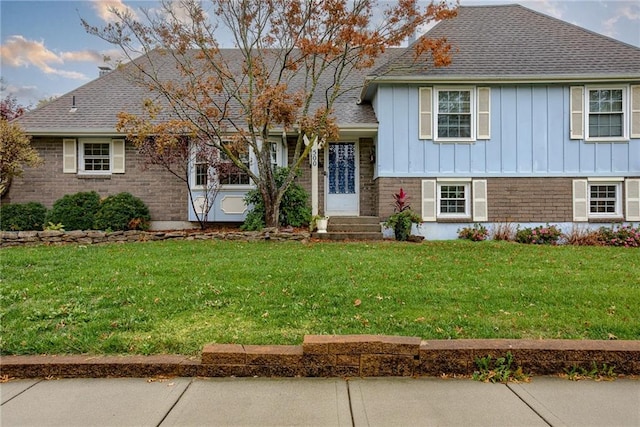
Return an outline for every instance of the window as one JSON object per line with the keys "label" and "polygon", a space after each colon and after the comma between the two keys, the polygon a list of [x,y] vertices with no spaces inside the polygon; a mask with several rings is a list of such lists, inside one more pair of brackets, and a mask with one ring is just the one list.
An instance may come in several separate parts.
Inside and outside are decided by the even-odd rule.
{"label": "window", "polygon": [[[640,96],[640,86],[594,87],[575,86],[570,88],[570,138],[576,140],[595,141],[628,141],[630,134],[632,138],[640,137],[640,109],[631,106],[635,101],[636,97]],[[633,96],[634,100],[628,98]]]}
{"label": "window", "polygon": [[420,87],[418,92],[419,100],[419,116],[418,120],[419,140],[433,140],[439,142],[473,142],[477,140],[491,140],[491,87]]}
{"label": "window", "polygon": [[456,219],[462,221],[467,221],[471,218],[474,222],[483,222],[488,221],[487,186],[487,180],[473,180],[469,178],[448,178],[444,179],[428,179],[422,180],[422,221],[436,221],[440,219]]}
{"label": "window", "polygon": [[437,191],[438,201],[437,199],[438,211],[437,216],[442,218],[451,217],[466,217],[470,216],[470,187],[468,182],[438,182]]}
{"label": "window", "polygon": [[[218,167],[218,178],[221,185],[250,185],[250,179],[249,175],[234,164],[224,152],[220,151],[221,157],[221,161]],[[247,151],[243,153],[238,153],[238,157],[243,164],[249,167],[249,155]]]}
{"label": "window", "polygon": [[622,215],[621,208],[621,183],[605,182],[599,182],[589,182],[589,217],[617,217]]}
{"label": "window", "polygon": [[437,90],[437,139],[444,139],[450,138],[460,139],[471,139],[472,135],[472,90]]}
{"label": "window", "polygon": [[85,143],[82,145],[84,150],[83,157],[83,166],[82,170],[86,172],[106,172],[110,171],[110,143]]}
{"label": "window", "polygon": [[[603,220],[607,221],[615,218],[623,219],[623,202],[625,206],[624,218],[628,221],[640,221],[640,179],[616,177],[604,178],[593,177],[585,179],[573,179],[573,221]],[[625,186],[625,192],[622,191],[623,181]]]}
{"label": "window", "polygon": [[122,139],[110,139],[89,138],[85,139],[81,139],[76,143],[76,139],[63,139],[63,169],[64,173],[76,173],[87,175],[105,175],[115,173],[125,173],[125,141]]}
{"label": "window", "polygon": [[601,138],[624,137],[624,91],[621,89],[589,89],[588,94],[588,137],[593,138]]}
{"label": "window", "polygon": [[195,187],[206,188],[208,184],[209,170],[209,164],[204,156],[198,155],[195,162],[195,169],[194,173],[195,173],[194,181]]}

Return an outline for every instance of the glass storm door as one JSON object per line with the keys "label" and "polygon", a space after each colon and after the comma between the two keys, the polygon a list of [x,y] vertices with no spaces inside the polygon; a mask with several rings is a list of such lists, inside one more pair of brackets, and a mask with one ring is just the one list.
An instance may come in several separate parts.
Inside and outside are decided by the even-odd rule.
{"label": "glass storm door", "polygon": [[327,175],[326,190],[326,206],[325,213],[329,216],[341,216],[359,215],[358,173],[357,148],[355,143],[340,142],[342,143],[329,143],[326,152]]}

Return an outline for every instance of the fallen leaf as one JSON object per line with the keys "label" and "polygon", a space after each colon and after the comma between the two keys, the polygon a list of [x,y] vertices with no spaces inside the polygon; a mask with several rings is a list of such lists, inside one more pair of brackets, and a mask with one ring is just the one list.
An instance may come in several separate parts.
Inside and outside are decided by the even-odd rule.
{"label": "fallen leaf", "polygon": [[358,307],[359,306],[361,305],[361,301],[360,299],[356,299],[354,302],[354,306]]}

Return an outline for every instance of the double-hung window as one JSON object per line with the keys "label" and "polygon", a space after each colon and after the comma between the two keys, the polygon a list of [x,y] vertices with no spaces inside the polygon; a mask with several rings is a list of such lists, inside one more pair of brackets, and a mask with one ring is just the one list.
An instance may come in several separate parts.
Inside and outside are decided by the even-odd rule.
{"label": "double-hung window", "polygon": [[436,139],[447,140],[447,139],[466,140],[471,140],[474,133],[474,128],[473,107],[475,100],[474,91],[470,89],[437,89],[437,103],[436,105],[437,125],[436,129],[437,133]]}
{"label": "double-hung window", "polygon": [[84,142],[82,145],[82,161],[81,168],[84,172],[91,173],[108,173],[111,169],[111,144],[108,142]]}
{"label": "double-hung window", "polygon": [[[624,179],[613,177],[606,178],[597,177],[573,180],[573,221],[605,220],[620,219],[624,217],[623,208],[624,198],[623,189]],[[632,179],[626,179],[626,218],[630,221],[640,217],[640,180]]]}
{"label": "double-hung window", "polygon": [[424,140],[431,140],[444,143],[471,142],[478,140],[491,140],[491,87],[455,86],[447,87],[419,87],[419,139]]}
{"label": "double-hung window", "polygon": [[589,217],[597,218],[608,217],[618,217],[622,216],[622,203],[621,182],[611,182],[589,181]]}
{"label": "double-hung window", "polygon": [[437,200],[438,209],[437,216],[441,218],[451,217],[449,218],[470,217],[470,182],[448,182],[438,182],[437,189],[438,202]]}
{"label": "double-hung window", "polygon": [[99,175],[120,174],[125,173],[125,143],[124,139],[91,138],[83,138],[78,140],[66,137],[63,141],[63,172],[89,176],[94,175]]}
{"label": "double-hung window", "polygon": [[440,178],[422,180],[422,221],[454,220],[465,221],[471,219],[476,222],[488,221],[487,186],[487,181],[482,179],[476,180],[469,178]]}
{"label": "double-hung window", "polygon": [[625,91],[621,88],[611,88],[607,89],[588,89],[588,138],[625,138],[625,107]]}
{"label": "double-hung window", "polygon": [[597,142],[624,142],[630,139],[640,138],[640,85],[620,85],[618,86],[574,86],[570,88],[570,139]]}
{"label": "double-hung window", "polygon": [[194,184],[196,188],[206,188],[209,182],[209,172],[210,166],[205,156],[201,155],[197,155],[195,159],[194,168]]}

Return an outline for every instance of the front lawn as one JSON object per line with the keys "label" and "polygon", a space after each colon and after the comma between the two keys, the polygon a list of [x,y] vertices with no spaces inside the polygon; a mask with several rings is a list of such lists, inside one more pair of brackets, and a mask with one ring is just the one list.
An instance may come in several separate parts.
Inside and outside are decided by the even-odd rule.
{"label": "front lawn", "polygon": [[80,353],[105,354],[198,354],[204,344],[211,342],[253,344],[300,344],[305,334],[381,334],[417,336],[427,339],[488,338],[640,339],[640,250],[608,247],[540,246],[498,242],[475,243],[460,241],[413,244],[391,242],[369,243],[299,243],[196,241],[159,242],[81,246],[7,248],[0,251],[2,269],[0,292],[0,341],[2,354]]}

